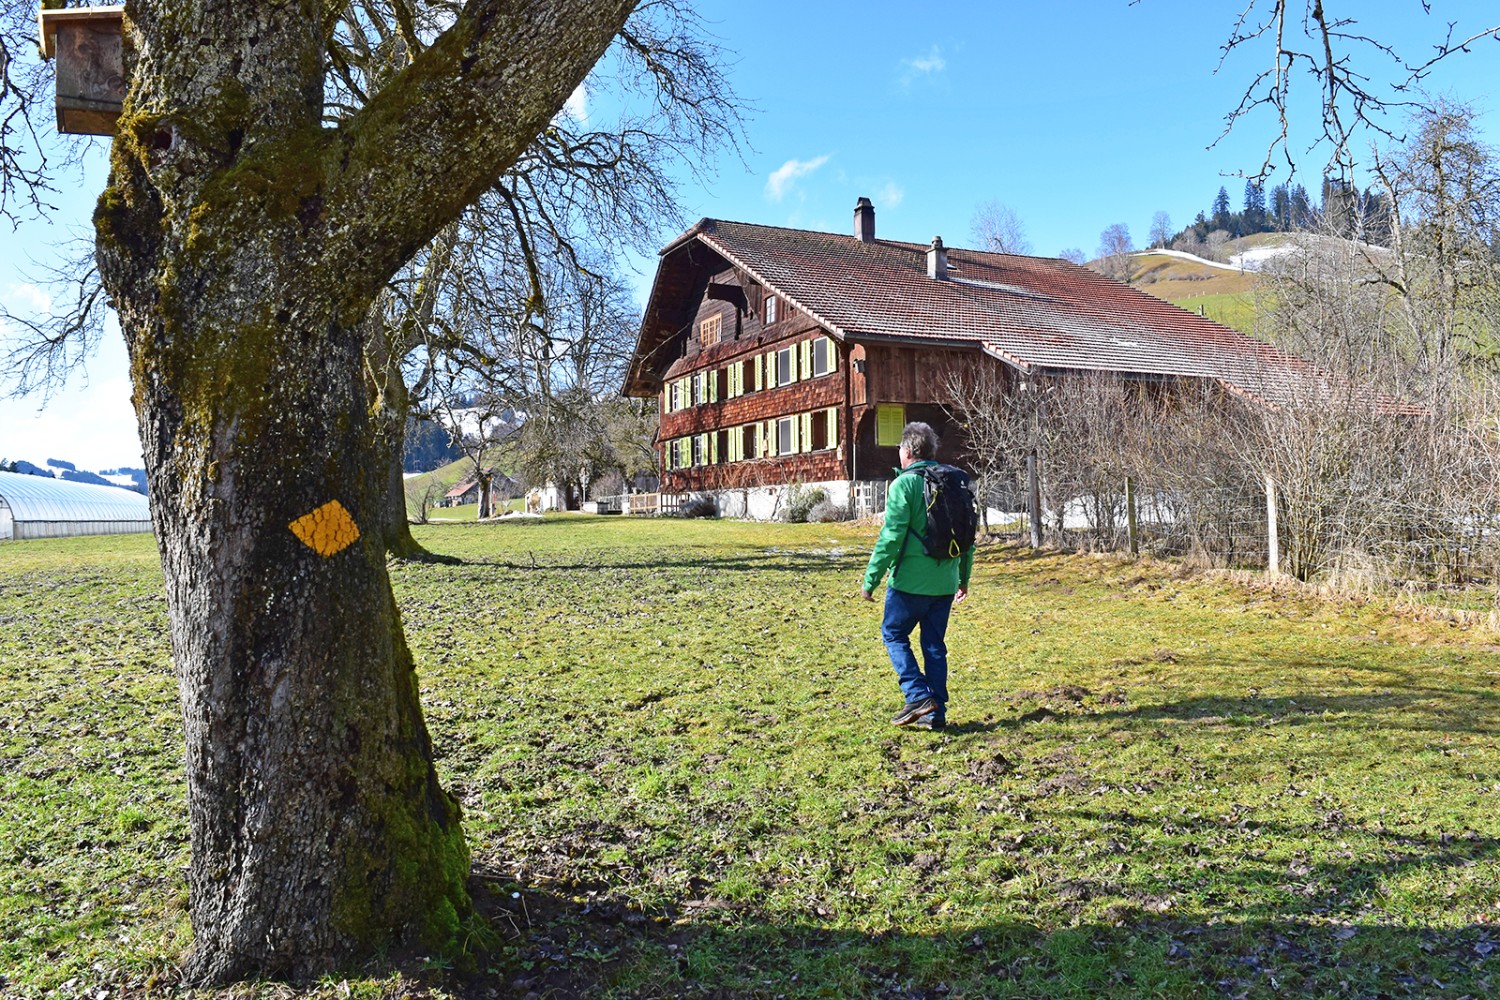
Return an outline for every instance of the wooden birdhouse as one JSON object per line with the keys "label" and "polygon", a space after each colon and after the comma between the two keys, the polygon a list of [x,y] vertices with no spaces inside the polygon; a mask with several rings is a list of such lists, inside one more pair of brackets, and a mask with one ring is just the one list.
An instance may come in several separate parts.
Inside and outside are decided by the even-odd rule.
{"label": "wooden birdhouse", "polygon": [[56,103],[58,131],[62,133],[112,135],[122,107],[126,86],[121,39],[123,27],[123,5],[83,8],[65,8],[42,10],[39,14],[43,57],[56,59]]}

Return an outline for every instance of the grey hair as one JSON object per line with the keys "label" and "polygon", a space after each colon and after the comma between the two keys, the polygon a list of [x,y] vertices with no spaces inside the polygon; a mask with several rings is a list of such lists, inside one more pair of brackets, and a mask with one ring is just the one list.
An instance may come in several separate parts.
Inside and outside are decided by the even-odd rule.
{"label": "grey hair", "polygon": [[936,459],[939,443],[938,436],[931,426],[924,422],[915,421],[904,425],[901,442],[912,459]]}

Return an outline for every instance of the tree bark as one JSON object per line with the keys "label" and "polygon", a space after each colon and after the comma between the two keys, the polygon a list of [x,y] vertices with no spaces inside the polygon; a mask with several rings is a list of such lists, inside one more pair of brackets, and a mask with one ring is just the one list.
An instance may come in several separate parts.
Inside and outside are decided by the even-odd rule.
{"label": "tree bark", "polygon": [[467,913],[468,856],[457,804],[439,785],[418,700],[417,681],[386,572],[380,505],[389,491],[365,384],[363,317],[389,275],[517,156],[595,62],[634,4],[628,0],[473,0],[441,39],[343,128],[322,128],[323,5],[313,0],[281,5],[141,0],[127,10],[127,64],[131,85],[112,152],[110,181],[95,214],[99,265],[125,333],[167,597],[184,723],[193,861],[190,876],[195,949],[185,973],[190,984],[217,984],[248,977],[303,978],[353,963],[393,944],[443,948]]}
{"label": "tree bark", "polygon": [[[365,350],[365,379],[376,455],[374,468],[379,470],[383,484],[381,498],[374,513],[374,521],[387,554],[397,559],[417,561],[449,561],[430,552],[411,535],[406,495],[403,457],[406,422],[410,412],[410,400],[401,363],[404,353],[389,344],[390,332],[382,328],[369,333]],[[379,325],[378,318],[369,325]]]}

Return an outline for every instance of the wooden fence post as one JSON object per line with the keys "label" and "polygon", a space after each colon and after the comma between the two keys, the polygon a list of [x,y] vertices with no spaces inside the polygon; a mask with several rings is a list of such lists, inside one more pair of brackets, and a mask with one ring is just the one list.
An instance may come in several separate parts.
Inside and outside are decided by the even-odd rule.
{"label": "wooden fence post", "polygon": [[1267,514],[1268,548],[1268,575],[1273,578],[1279,576],[1279,541],[1276,494],[1274,480],[1268,474],[1265,478],[1265,490]]}
{"label": "wooden fence post", "polygon": [[1032,548],[1042,548],[1042,516],[1037,453],[1033,451],[1027,455],[1028,503],[1031,543]]}
{"label": "wooden fence post", "polygon": [[1139,556],[1139,541],[1136,496],[1134,481],[1132,477],[1125,477],[1125,497],[1129,550],[1132,556]]}

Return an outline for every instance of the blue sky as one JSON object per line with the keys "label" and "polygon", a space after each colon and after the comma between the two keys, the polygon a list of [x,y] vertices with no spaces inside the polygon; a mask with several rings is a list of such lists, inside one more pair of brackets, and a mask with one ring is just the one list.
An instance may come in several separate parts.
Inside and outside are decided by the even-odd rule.
{"label": "blue sky", "polygon": [[[951,245],[969,245],[975,207],[989,199],[1005,203],[1021,218],[1035,254],[1052,255],[1073,247],[1092,257],[1104,227],[1121,222],[1143,244],[1155,211],[1166,211],[1178,228],[1210,204],[1221,183],[1238,209],[1245,183],[1234,174],[1259,168],[1274,127],[1268,116],[1250,117],[1210,150],[1251,77],[1271,58],[1262,47],[1237,54],[1219,68],[1220,49],[1243,2],[1091,0],[1062,4],[997,0],[943,4],[701,0],[697,5],[733,62],[726,71],[742,98],[757,109],[747,119],[744,164],[727,155],[704,186],[688,178],[681,189],[684,221],[706,216],[841,232],[849,231],[856,197],[874,200],[880,236],[924,242],[939,234]],[[38,412],[41,400],[0,401],[0,457],[65,458],[88,468],[139,463],[123,350],[112,336],[79,382]],[[1423,15],[1418,0],[1334,0],[1327,8],[1356,13],[1364,30],[1399,45],[1407,59],[1424,58],[1454,20],[1461,35],[1500,21],[1495,0],[1433,0],[1433,14]],[[85,223],[102,180],[103,140],[94,140],[94,167],[70,189],[53,224],[28,226],[0,243],[0,295],[13,311],[45,306],[45,296],[27,281],[28,259],[44,259],[69,231]],[[1438,66],[1427,83],[1430,92],[1473,103],[1492,142],[1500,139],[1500,43],[1488,40]],[[1299,160],[1298,180],[1315,192],[1327,151],[1305,149],[1317,135],[1313,81],[1300,78],[1292,147]],[[1390,69],[1367,51],[1359,68],[1382,80]],[[635,282],[643,299],[655,261],[644,259]]]}

